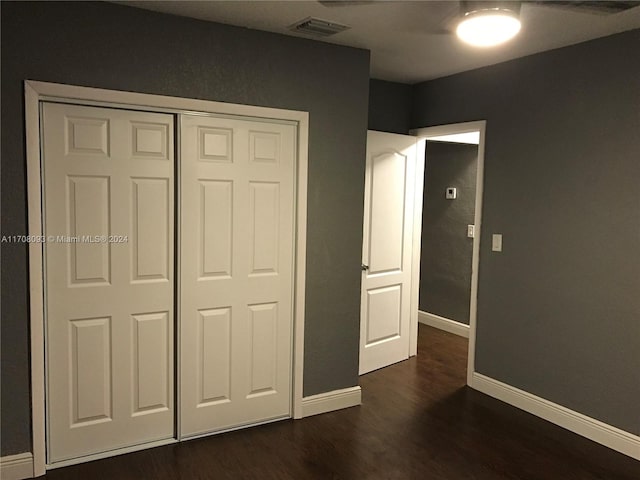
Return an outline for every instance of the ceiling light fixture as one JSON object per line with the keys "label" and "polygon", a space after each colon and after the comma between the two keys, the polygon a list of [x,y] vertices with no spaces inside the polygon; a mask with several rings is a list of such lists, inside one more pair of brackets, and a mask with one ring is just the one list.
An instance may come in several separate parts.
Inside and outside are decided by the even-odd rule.
{"label": "ceiling light fixture", "polygon": [[513,38],[520,31],[521,25],[519,18],[520,2],[505,2],[469,1],[461,3],[465,14],[457,27],[456,33],[459,38],[470,45],[481,47],[489,47],[501,44]]}

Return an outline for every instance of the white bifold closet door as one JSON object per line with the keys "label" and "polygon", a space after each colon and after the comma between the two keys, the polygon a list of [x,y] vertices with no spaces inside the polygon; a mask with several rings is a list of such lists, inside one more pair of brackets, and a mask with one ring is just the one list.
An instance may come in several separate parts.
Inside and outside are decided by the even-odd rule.
{"label": "white bifold closet door", "polygon": [[51,103],[44,103],[43,110],[44,233],[50,237],[45,246],[46,292],[48,463],[69,459],[174,437],[174,348],[173,344],[174,278],[174,162],[173,117],[169,115]]}
{"label": "white bifold closet door", "polygon": [[263,421],[290,416],[292,348],[292,313],[294,230],[294,176],[296,129],[293,125],[206,116],[182,115],[180,125],[181,138],[180,301],[180,373],[180,434],[186,437]]}

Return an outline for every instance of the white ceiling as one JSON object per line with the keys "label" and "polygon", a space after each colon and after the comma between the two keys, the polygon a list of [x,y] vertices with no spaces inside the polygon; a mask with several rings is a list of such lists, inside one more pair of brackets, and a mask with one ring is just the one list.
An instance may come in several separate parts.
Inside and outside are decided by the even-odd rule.
{"label": "white ceiling", "polygon": [[162,1],[148,0],[118,2],[140,8],[294,36],[304,36],[288,31],[288,26],[309,16],[351,25],[351,29],[323,40],[327,42],[371,50],[371,77],[381,79],[411,84],[468,70],[640,27],[640,7],[612,15],[600,15],[556,7],[524,3],[521,10],[522,30],[516,38],[507,44],[489,49],[480,49],[464,45],[446,29],[451,29],[459,10],[459,1],[371,1],[341,6],[328,7],[314,0],[300,1],[272,1],[264,0],[242,1]]}

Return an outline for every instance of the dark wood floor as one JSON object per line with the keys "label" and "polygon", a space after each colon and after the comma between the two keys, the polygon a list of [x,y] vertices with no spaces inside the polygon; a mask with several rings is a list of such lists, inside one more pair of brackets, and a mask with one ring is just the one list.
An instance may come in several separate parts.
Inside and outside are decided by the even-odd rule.
{"label": "dark wood floor", "polygon": [[46,480],[68,479],[89,480],[114,479],[122,480],[159,479],[260,479],[402,479],[455,480],[459,479],[606,480],[640,480],[640,463],[505,404],[465,387],[466,339],[421,325],[419,335],[419,356],[361,377],[364,402],[361,406],[295,421],[286,421],[50,471]]}

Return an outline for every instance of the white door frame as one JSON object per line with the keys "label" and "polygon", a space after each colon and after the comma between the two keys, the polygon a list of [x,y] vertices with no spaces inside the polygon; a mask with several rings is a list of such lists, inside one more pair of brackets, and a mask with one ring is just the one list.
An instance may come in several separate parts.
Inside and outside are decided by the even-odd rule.
{"label": "white door frame", "polygon": [[295,269],[294,281],[293,362],[292,414],[294,418],[303,418],[303,366],[306,258],[307,190],[309,113],[305,112],[157,95],[101,89],[26,80],[24,84],[25,90],[25,115],[28,213],[29,257],[30,347],[32,438],[34,476],[44,475],[46,471],[45,398],[44,287],[42,225],[43,214],[42,207],[40,119],[39,102],[46,100],[87,105],[107,106],[168,113],[203,113],[269,119],[296,123],[298,128],[296,147],[297,162],[296,166],[295,245],[294,259]]}
{"label": "white door frame", "polygon": [[[467,385],[471,385],[475,366],[475,353],[477,310],[478,278],[481,232],[484,167],[486,120],[468,122],[413,129],[409,133],[424,139],[431,137],[479,131],[480,135],[478,147],[478,154],[476,182],[475,217],[475,232],[473,244],[470,304],[470,317],[467,368]],[[414,256],[414,275],[413,282],[415,286],[419,285],[420,253]],[[422,206],[423,198],[422,194],[423,188],[416,188],[416,205]],[[425,156],[418,157],[418,163],[422,165],[422,169],[424,173]],[[420,215],[420,221],[416,224],[419,228],[421,237],[422,224]],[[424,181],[424,174],[418,181],[423,185]],[[420,245],[417,250],[420,252]]]}

